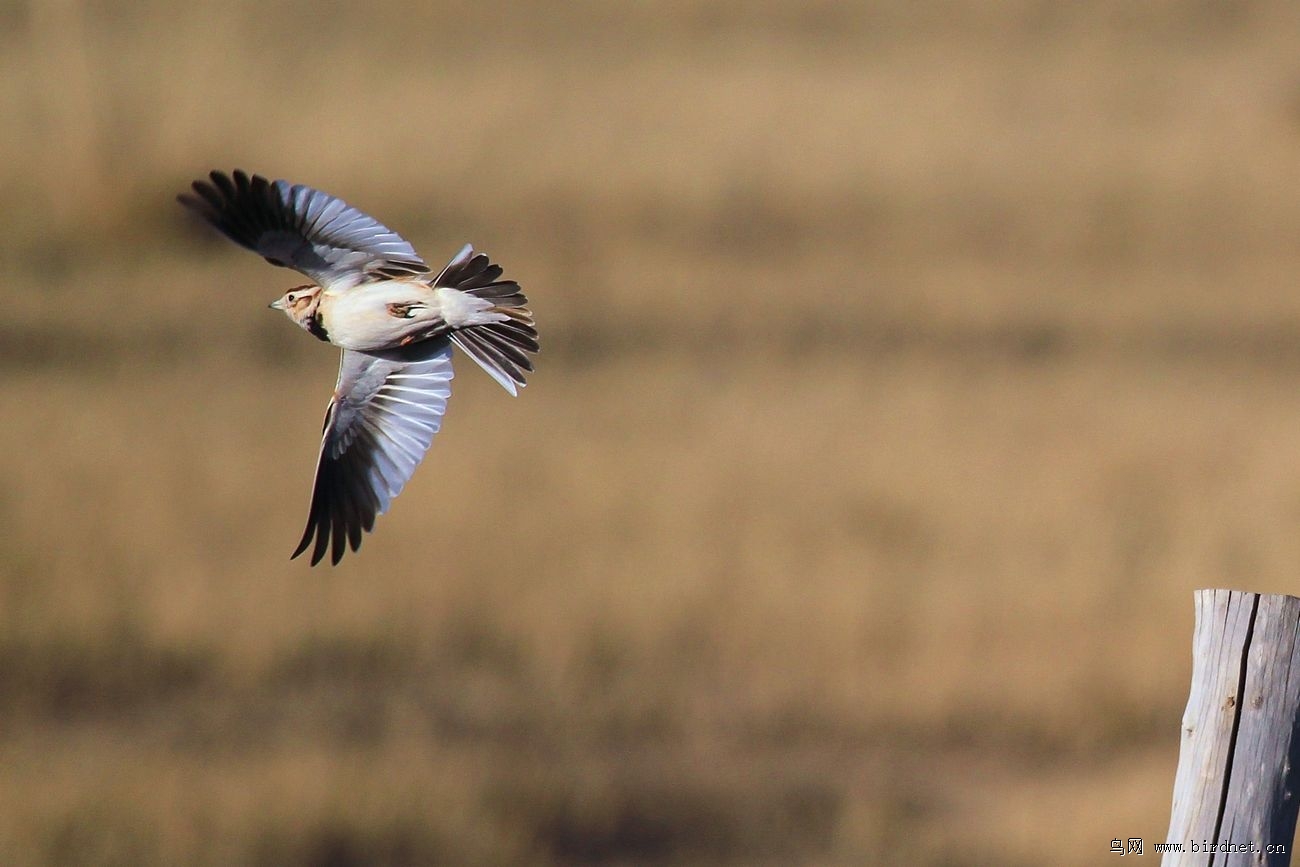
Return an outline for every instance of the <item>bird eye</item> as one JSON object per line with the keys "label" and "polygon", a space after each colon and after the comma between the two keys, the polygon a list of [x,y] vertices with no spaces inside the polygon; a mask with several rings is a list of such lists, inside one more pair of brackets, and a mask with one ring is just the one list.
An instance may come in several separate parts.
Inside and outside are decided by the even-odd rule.
{"label": "bird eye", "polygon": [[296,296],[292,293],[286,294],[286,301],[289,303],[294,303],[296,300]]}

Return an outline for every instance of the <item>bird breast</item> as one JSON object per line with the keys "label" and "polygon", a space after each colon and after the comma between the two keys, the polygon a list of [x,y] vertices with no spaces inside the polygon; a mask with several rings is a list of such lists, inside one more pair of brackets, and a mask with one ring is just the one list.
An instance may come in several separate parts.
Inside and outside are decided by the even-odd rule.
{"label": "bird breast", "polygon": [[395,348],[408,336],[427,330],[442,319],[437,294],[426,285],[411,281],[387,280],[362,285],[336,293],[324,292],[318,312],[330,342],[343,348],[360,351],[376,351]]}

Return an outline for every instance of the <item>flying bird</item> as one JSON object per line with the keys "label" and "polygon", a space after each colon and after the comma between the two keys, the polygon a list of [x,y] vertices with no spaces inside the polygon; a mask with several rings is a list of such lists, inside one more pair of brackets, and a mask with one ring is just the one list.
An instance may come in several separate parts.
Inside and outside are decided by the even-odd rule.
{"label": "flying bird", "polygon": [[292,560],[310,548],[313,567],[328,553],[336,565],[349,545],[354,552],[413,474],[440,427],[452,381],[452,345],[458,346],[513,396],[525,383],[525,372],[534,370],[529,355],[539,350],[534,318],[516,281],[501,280],[502,268],[467,244],[438,273],[431,270],[406,240],[369,216],[325,192],[236,170],[230,176],[215,170],[177,199],[235,242],[279,266],[295,269],[314,282],[291,289],[271,305],[313,336],[342,348],[338,380],[326,414],[306,527]]}

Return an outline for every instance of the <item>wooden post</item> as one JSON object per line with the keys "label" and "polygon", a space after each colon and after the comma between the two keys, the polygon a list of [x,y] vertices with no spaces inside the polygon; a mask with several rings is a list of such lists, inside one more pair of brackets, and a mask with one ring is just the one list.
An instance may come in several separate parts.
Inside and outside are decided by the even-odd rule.
{"label": "wooden post", "polygon": [[1289,865],[1300,802],[1296,769],[1300,762],[1300,598],[1214,589],[1197,591],[1192,684],[1183,722],[1170,828],[1165,842],[1183,846],[1183,852],[1165,852],[1162,865],[1272,865]]}

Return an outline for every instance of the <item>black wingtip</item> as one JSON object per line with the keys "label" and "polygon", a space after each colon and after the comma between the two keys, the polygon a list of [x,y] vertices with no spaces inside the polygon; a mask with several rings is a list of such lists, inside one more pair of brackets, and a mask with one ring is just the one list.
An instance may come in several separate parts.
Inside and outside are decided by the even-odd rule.
{"label": "black wingtip", "polygon": [[[310,547],[315,537],[320,536],[318,542],[325,537],[319,526],[314,501],[313,507],[302,537],[297,547],[291,555],[290,560],[298,558]],[[318,565],[324,553],[321,545],[317,543],[310,561],[311,566]]]}
{"label": "black wingtip", "polygon": [[310,526],[297,547],[290,556],[290,560],[296,559],[303,554],[309,545],[311,537]]}

